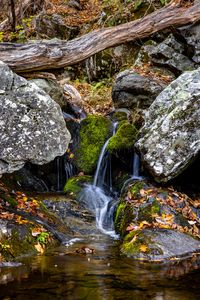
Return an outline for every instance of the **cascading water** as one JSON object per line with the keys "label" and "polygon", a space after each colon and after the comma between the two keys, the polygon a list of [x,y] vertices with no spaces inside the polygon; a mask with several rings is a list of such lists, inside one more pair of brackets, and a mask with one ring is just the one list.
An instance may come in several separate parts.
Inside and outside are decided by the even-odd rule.
{"label": "cascading water", "polygon": [[[95,210],[97,228],[102,232],[115,238],[118,237],[114,231],[113,216],[116,205],[116,201],[110,196],[105,193],[103,189],[106,184],[105,183],[106,174],[109,166],[110,167],[110,159],[108,151],[106,149],[110,139],[108,139],[105,143],[101,151],[98,162],[97,167],[94,178],[93,185],[86,185],[82,192],[81,199],[88,206],[90,210]],[[110,169],[109,167],[109,183],[110,187],[112,186]],[[114,135],[117,124],[115,123],[113,126],[113,131],[112,135]]]}
{"label": "cascading water", "polygon": [[66,181],[67,180],[75,174],[75,172],[73,164],[69,161],[67,160],[66,156],[62,156],[60,157],[56,157],[55,161],[56,177],[56,181],[55,188],[57,192],[61,192]]}
{"label": "cascading water", "polygon": [[132,176],[131,178],[135,180],[142,180],[143,178],[144,177],[140,176],[140,159],[138,154],[134,151],[133,160],[133,167]]}
{"label": "cascading water", "polygon": [[134,180],[143,180],[144,178],[144,177],[140,175],[140,158],[138,154],[137,154],[135,150],[133,156],[132,170],[132,174],[130,178],[125,181],[121,190],[121,194],[123,192],[126,186]]}

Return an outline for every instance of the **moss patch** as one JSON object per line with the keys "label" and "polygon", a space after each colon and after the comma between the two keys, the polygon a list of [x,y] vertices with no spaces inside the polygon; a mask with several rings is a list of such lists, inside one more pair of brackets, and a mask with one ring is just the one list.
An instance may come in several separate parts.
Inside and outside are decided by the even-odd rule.
{"label": "moss patch", "polygon": [[112,152],[124,149],[127,149],[132,148],[136,140],[138,133],[138,131],[135,126],[125,121],[123,122],[122,122],[117,131],[115,135],[111,138],[107,147],[107,149],[111,152]]}
{"label": "moss patch", "polygon": [[140,230],[132,232],[131,232],[125,236],[123,243],[121,246],[121,253],[130,257],[139,258],[148,260],[150,254],[151,255],[160,255],[164,254],[160,246],[154,242],[151,236],[151,233],[145,230]]}
{"label": "moss patch", "polygon": [[123,121],[127,121],[128,116],[126,112],[122,111],[117,111],[113,114],[112,118],[113,120],[119,122]]}
{"label": "moss patch", "polygon": [[154,200],[150,203],[146,203],[141,205],[138,212],[138,221],[142,221],[153,222],[154,216],[156,214],[161,214],[161,206],[157,200]]}
{"label": "moss patch", "polygon": [[138,181],[138,182],[136,181],[132,186],[131,184],[130,191],[135,199],[136,197],[140,196],[140,190],[144,188],[145,184],[144,182]]}
{"label": "moss patch", "polygon": [[99,116],[90,115],[82,121],[80,133],[80,142],[79,147],[75,156],[75,163],[78,169],[88,174],[92,173],[95,169],[101,149],[109,135],[109,133],[111,126],[111,121],[106,118]]}
{"label": "moss patch", "polygon": [[70,196],[72,196],[76,197],[78,195],[82,188],[84,183],[88,183],[91,182],[92,178],[89,176],[73,176],[75,177],[71,177],[66,183],[64,187],[64,192],[68,194],[70,194]]}

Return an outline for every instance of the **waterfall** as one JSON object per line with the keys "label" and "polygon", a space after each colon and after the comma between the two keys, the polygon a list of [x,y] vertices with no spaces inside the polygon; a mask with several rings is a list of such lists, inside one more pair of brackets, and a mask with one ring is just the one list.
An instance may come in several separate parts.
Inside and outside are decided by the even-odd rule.
{"label": "waterfall", "polygon": [[64,162],[64,166],[66,178],[66,181],[75,174],[74,165],[70,162],[66,160]]}
{"label": "waterfall", "polygon": [[[112,188],[112,183],[110,161],[110,157],[106,148],[109,142],[110,137],[105,143],[101,151],[97,165],[96,171],[94,176],[94,180],[92,185],[87,184],[83,190],[80,199],[82,201],[88,206],[90,210],[95,211],[96,219],[96,225],[99,230],[105,234],[109,235],[115,238],[118,237],[114,231],[113,216],[114,212],[117,202],[109,195],[107,195],[103,189],[106,184],[105,183],[106,174],[109,166],[109,183]],[[114,136],[117,124],[113,124],[113,130],[112,134]]]}
{"label": "waterfall", "polygon": [[60,157],[56,157],[56,178],[57,176],[56,181],[56,190],[59,192],[61,189],[61,183],[60,181],[62,177],[61,174],[60,161]]}
{"label": "waterfall", "polygon": [[130,183],[134,180],[143,180],[144,178],[144,177],[140,175],[140,158],[138,154],[137,154],[135,150],[133,156],[132,170],[132,173],[130,178],[125,181],[122,187],[121,192],[121,194],[129,183]]}
{"label": "waterfall", "polygon": [[133,160],[133,165],[132,176],[131,178],[136,180],[140,180],[144,178],[141,176],[140,175],[140,159],[138,154],[134,151]]}
{"label": "waterfall", "polygon": [[67,180],[75,174],[75,172],[73,164],[69,161],[67,160],[66,156],[62,156],[60,157],[56,157],[55,162],[56,175],[56,179],[55,188],[57,192],[61,192],[66,181]]}
{"label": "waterfall", "polygon": [[[113,124],[112,136],[106,141],[101,150],[101,152],[98,161],[93,183],[94,186],[103,187],[103,186],[105,183],[105,178],[108,165],[108,163],[110,167],[110,155],[106,149],[111,137],[115,134],[116,129],[118,122],[114,123]],[[111,179],[111,170],[110,170],[109,175],[109,181],[113,181]],[[111,186],[113,182],[109,182],[109,186]]]}

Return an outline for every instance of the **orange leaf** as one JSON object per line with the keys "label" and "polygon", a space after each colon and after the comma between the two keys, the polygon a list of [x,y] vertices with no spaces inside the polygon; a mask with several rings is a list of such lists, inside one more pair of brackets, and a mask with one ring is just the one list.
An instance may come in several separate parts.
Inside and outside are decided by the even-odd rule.
{"label": "orange leaf", "polygon": [[148,251],[148,247],[144,244],[140,246],[140,251],[143,252],[147,252]]}

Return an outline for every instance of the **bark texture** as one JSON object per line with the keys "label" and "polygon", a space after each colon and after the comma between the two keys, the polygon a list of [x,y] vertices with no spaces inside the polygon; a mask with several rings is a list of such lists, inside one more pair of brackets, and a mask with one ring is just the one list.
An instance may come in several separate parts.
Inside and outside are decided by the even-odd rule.
{"label": "bark texture", "polygon": [[77,63],[107,48],[131,41],[144,38],[154,33],[165,29],[171,26],[176,27],[200,21],[200,3],[198,2],[194,5],[190,7],[183,7],[173,1],[173,3],[138,20],[134,21],[114,27],[97,30],[70,41],[53,40],[47,41],[30,42],[26,44],[0,43],[0,59],[11,67],[16,72],[26,72],[40,70],[60,68]]}

